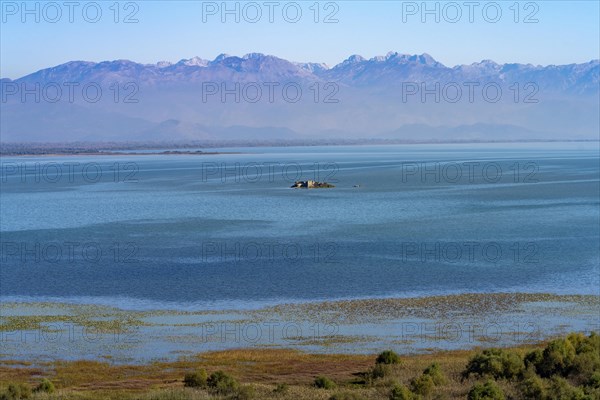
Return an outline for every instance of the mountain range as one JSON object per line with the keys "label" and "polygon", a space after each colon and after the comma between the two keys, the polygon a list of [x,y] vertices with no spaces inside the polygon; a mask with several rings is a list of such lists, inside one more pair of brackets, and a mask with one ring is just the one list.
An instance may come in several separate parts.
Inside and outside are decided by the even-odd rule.
{"label": "mountain range", "polygon": [[318,63],[300,63],[258,53],[252,53],[240,57],[221,54],[212,61],[196,57],[173,63],[164,61],[153,64],[141,64],[126,60],[98,62],[74,61],[38,71],[15,80],[1,79],[2,116],[0,124],[2,142],[31,141],[220,140],[348,138],[451,141],[456,140],[598,139],[599,126],[600,62],[596,60],[581,64],[538,66],[527,64],[500,64],[487,60],[467,65],[447,67],[427,54],[410,55],[391,52],[386,55],[367,59],[355,54],[333,67]]}

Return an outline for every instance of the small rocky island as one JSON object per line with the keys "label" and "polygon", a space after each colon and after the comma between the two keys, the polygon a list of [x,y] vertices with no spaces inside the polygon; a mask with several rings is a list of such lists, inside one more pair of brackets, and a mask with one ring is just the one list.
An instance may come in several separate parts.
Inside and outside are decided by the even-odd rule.
{"label": "small rocky island", "polygon": [[331,188],[335,187],[335,186],[326,182],[320,182],[312,180],[307,180],[309,181],[297,181],[290,187],[293,188],[309,188],[307,189],[314,188]]}

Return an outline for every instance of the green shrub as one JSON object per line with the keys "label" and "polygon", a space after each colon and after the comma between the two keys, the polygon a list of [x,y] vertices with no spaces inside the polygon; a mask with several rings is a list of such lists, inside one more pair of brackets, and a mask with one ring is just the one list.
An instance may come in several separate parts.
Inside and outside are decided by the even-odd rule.
{"label": "green shrub", "polygon": [[587,346],[588,338],[583,334],[574,332],[567,335],[566,340],[567,340],[572,344],[576,351],[576,353],[585,352],[585,348],[589,346]]}
{"label": "green shrub", "polygon": [[430,395],[434,391],[435,383],[430,375],[423,374],[416,378],[411,381],[411,389],[414,393],[426,396]]}
{"label": "green shrub", "polygon": [[29,399],[31,396],[31,388],[27,384],[21,383],[16,384],[12,383],[7,386],[6,392],[0,395],[0,400],[16,400]]}
{"label": "green shrub", "polygon": [[570,373],[577,377],[580,382],[588,381],[591,377],[596,371],[600,371],[600,353],[585,351],[587,352],[580,353],[576,355],[569,369]]}
{"label": "green shrub", "polygon": [[566,376],[570,371],[576,355],[576,350],[572,343],[566,339],[557,339],[550,342],[543,351],[542,356],[542,360],[536,364],[536,369],[539,374],[544,377],[550,377],[556,374],[563,376]]}
{"label": "green shrub", "polygon": [[55,388],[53,384],[50,380],[44,378],[40,383],[34,390],[34,392],[40,392],[47,393],[51,394],[55,392]]}
{"label": "green shrub", "polygon": [[552,341],[545,347],[543,351],[539,351],[534,354],[530,353],[526,358],[531,364],[535,365],[537,373],[544,377],[548,378],[556,375],[564,377],[571,376],[578,382],[585,382],[592,376],[595,371],[600,371],[600,336],[594,333],[587,337],[580,333],[571,333],[565,338],[557,339]]}
{"label": "green shrub", "polygon": [[580,333],[572,333],[567,336],[567,340],[574,346],[577,354],[588,353],[600,353],[600,337],[597,333],[593,332],[587,337]]}
{"label": "green shrub", "polygon": [[[526,355],[525,360],[527,371],[525,375],[529,375],[521,384],[522,393],[527,398],[545,398],[549,400],[559,399],[563,400],[594,399],[600,400],[600,380],[600,337],[595,332],[586,337],[580,333],[571,333],[565,338],[556,339],[549,342],[543,350],[532,351]],[[537,372],[540,376],[551,379],[551,385],[544,385],[543,381],[533,375],[531,371]],[[585,385],[585,392],[583,387],[577,387],[572,384]],[[570,382],[564,379],[569,376]]]}
{"label": "green shrub", "polygon": [[188,387],[203,388],[207,386],[207,382],[208,378],[207,373],[205,369],[200,369],[200,370],[188,373],[185,374],[184,379],[184,386]]}
{"label": "green shrub", "polygon": [[398,354],[391,350],[386,350],[379,354],[376,359],[376,364],[400,364],[401,362],[400,358]]}
{"label": "green shrub", "polygon": [[487,349],[476,355],[469,361],[466,368],[463,372],[463,378],[468,378],[472,373],[481,376],[490,376],[496,378],[502,378],[511,379],[516,377],[523,373],[524,369],[524,365],[523,361],[516,353],[499,349]]}
{"label": "green shrub", "polygon": [[279,394],[284,394],[288,392],[289,390],[289,386],[285,383],[278,383],[276,387],[273,391],[274,393]]}
{"label": "green shrub", "polygon": [[600,371],[595,371],[590,377],[586,385],[592,388],[599,389],[600,389]]}
{"label": "green shrub", "polygon": [[596,389],[590,388],[588,388],[584,390],[586,395],[585,399],[588,400],[600,400],[600,388],[594,388]]}
{"label": "green shrub", "polygon": [[333,389],[337,386],[336,385],[333,381],[326,377],[322,376],[319,376],[315,378],[314,382],[314,386],[318,388],[327,389]]}
{"label": "green shrub", "polygon": [[443,385],[447,383],[447,379],[438,363],[434,363],[430,365],[423,371],[423,375],[427,375],[431,377],[435,385]]}
{"label": "green shrub", "polygon": [[592,332],[587,338],[587,340],[581,345],[581,349],[578,348],[577,351],[579,353],[583,353],[587,351],[598,353],[600,353],[600,336],[596,332]]}
{"label": "green shrub", "polygon": [[395,384],[392,388],[390,393],[389,400],[416,400],[417,396],[410,391],[406,386],[399,384]]}
{"label": "green shrub", "polygon": [[371,382],[377,379],[381,379],[391,375],[391,370],[390,365],[386,364],[376,364],[374,367],[367,372],[366,377],[368,382]]}
{"label": "green shrub", "polygon": [[208,377],[207,382],[207,386],[213,391],[218,394],[223,395],[229,395],[233,394],[237,392],[239,388],[239,383],[231,376],[220,370],[213,373]]}
{"label": "green shrub", "polygon": [[551,382],[548,399],[551,400],[586,400],[586,397],[582,389],[572,386],[567,380],[563,378],[558,376],[554,376]]}
{"label": "green shrub", "polygon": [[527,368],[528,367],[532,366],[534,367],[540,363],[543,359],[543,350],[541,349],[535,349],[527,354],[524,358],[524,362]]}
{"label": "green shrub", "polygon": [[536,375],[533,375],[523,380],[520,385],[520,389],[522,394],[525,399],[533,399],[537,400],[546,398],[546,388],[544,383],[542,379]]}
{"label": "green shrub", "polygon": [[489,380],[484,383],[476,383],[470,390],[468,394],[468,400],[504,400],[505,398],[503,392],[493,380]]}

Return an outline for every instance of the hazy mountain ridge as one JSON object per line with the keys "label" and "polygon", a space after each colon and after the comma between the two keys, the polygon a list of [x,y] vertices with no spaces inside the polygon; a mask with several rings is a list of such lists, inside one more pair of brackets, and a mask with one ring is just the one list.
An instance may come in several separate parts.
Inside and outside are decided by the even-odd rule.
{"label": "hazy mountain ridge", "polygon": [[[335,137],[358,138],[388,137],[415,140],[462,140],[469,137],[474,140],[533,139],[593,139],[598,137],[598,98],[600,82],[600,62],[596,60],[580,64],[537,66],[529,64],[498,64],[490,60],[451,67],[443,65],[428,54],[412,55],[391,52],[386,55],[368,59],[355,54],[331,68],[324,64],[294,62],[258,53],[251,53],[240,57],[221,54],[212,61],[196,57],[175,62],[162,61],[155,64],[142,64],[127,60],[97,62],[74,61],[38,71],[15,80],[2,79],[2,141],[41,140],[88,140],[237,139]],[[58,102],[47,101],[44,92],[37,103],[32,94],[22,97],[11,92],[24,87],[29,90],[37,84],[52,93],[53,86],[62,85],[63,93]],[[80,89],[91,82],[102,88],[102,100],[95,102],[81,98]],[[499,88],[501,96],[492,102],[481,93],[486,84]],[[74,101],[68,101],[65,83],[76,83]],[[298,87],[302,94],[297,101],[293,97]],[[456,88],[463,92],[455,102]],[[282,93],[287,86],[293,86],[290,92]],[[473,90],[474,99],[470,100],[468,90]]]}
{"label": "hazy mountain ridge", "polygon": [[359,55],[354,55],[329,69],[326,64],[312,63],[298,63],[259,53],[252,53],[239,57],[222,54],[211,61],[196,57],[180,60],[177,64],[163,61],[155,64],[142,64],[127,60],[104,61],[97,63],[85,61],[74,61],[38,71],[15,80],[15,82],[74,82],[87,81],[102,82],[110,79],[133,80],[151,83],[153,79],[160,81],[192,81],[205,78],[218,79],[234,78],[240,81],[247,81],[239,74],[248,74],[264,81],[268,79],[299,78],[317,81],[322,80],[341,82],[349,84],[360,82],[366,84],[378,83],[385,78],[405,79],[412,78],[419,82],[435,79],[443,79],[461,82],[470,80],[481,81],[513,82],[527,80],[559,90],[578,88],[593,89],[597,90],[600,83],[600,60],[579,64],[536,66],[529,64],[498,64],[490,60],[486,60],[468,65],[460,65],[448,67],[437,61],[428,54],[412,55],[391,52],[386,55],[366,59]]}

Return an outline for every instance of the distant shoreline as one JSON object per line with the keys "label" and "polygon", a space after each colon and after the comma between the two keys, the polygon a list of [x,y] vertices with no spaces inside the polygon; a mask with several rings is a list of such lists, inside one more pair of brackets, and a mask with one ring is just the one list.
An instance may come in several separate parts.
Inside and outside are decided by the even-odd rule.
{"label": "distant shoreline", "polygon": [[22,157],[49,157],[72,156],[140,156],[173,155],[190,155],[201,156],[212,155],[235,154],[242,154],[239,152],[215,152],[193,151],[168,151],[156,152],[137,152],[133,151],[129,152],[121,151],[109,151],[87,152],[63,152],[41,153],[0,153],[1,156]]}
{"label": "distant shoreline", "polygon": [[[151,155],[202,155],[241,154],[237,152],[222,152],[198,150],[193,151],[183,149],[205,149],[235,147],[245,148],[266,147],[300,147],[333,146],[391,145],[463,144],[490,144],[513,143],[596,143],[600,140],[586,139],[526,140],[460,140],[438,141],[430,140],[418,141],[375,139],[350,139],[346,140],[332,139],[298,141],[209,141],[199,142],[195,141],[185,142],[62,142],[58,143],[8,142],[0,143],[0,156],[66,156],[70,155],[81,156],[108,155],[112,156]],[[160,152],[141,152],[139,151],[164,150]]]}

